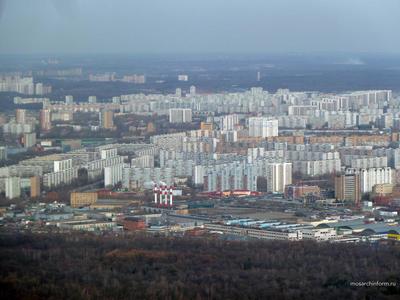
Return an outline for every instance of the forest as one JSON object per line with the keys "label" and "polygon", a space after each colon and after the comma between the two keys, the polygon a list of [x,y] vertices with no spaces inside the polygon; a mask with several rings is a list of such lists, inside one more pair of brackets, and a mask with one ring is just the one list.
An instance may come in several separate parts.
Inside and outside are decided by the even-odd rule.
{"label": "forest", "polygon": [[[338,244],[309,242],[259,241],[228,241],[212,238],[185,237],[181,238],[139,235],[125,236],[83,233],[60,234],[0,233],[0,299],[196,299],[400,299],[400,248],[398,244]],[[396,283],[389,287],[354,287],[350,282],[376,281]]]}

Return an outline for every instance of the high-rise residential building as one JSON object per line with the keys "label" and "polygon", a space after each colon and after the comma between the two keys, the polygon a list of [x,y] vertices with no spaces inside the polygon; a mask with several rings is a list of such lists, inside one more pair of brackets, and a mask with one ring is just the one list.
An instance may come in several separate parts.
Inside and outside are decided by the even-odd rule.
{"label": "high-rise residential building", "polygon": [[169,122],[172,123],[188,123],[192,122],[192,110],[190,109],[175,108],[169,110]]}
{"label": "high-rise residential building", "polygon": [[137,84],[142,84],[146,83],[146,76],[144,75],[132,74],[134,75],[126,75],[120,80],[123,82],[125,82]]}
{"label": "high-rise residential building", "polygon": [[39,197],[41,193],[41,187],[40,178],[39,176],[35,176],[30,178],[30,197],[33,198]]}
{"label": "high-rise residential building", "polygon": [[220,120],[220,130],[225,131],[230,131],[234,130],[236,125],[239,124],[239,116],[235,114],[231,114],[233,115],[226,115],[221,117]]}
{"label": "high-rise residential building", "polygon": [[112,103],[116,104],[120,104],[121,102],[121,97],[115,96],[113,97],[112,98]]}
{"label": "high-rise residential building", "polygon": [[5,194],[8,199],[12,199],[17,198],[21,196],[21,182],[19,177],[7,177],[5,181]]}
{"label": "high-rise residential building", "polygon": [[358,173],[354,172],[348,172],[345,174],[339,175],[335,177],[335,198],[340,201],[349,201],[357,204],[361,201],[361,197],[360,178]]}
{"label": "high-rise residential building", "polygon": [[189,80],[189,76],[184,74],[180,74],[182,75],[178,75],[178,81],[182,81],[187,82]]}
{"label": "high-rise residential building", "polygon": [[107,167],[104,168],[104,186],[106,187],[113,186],[122,181],[123,168],[123,164],[119,164],[115,165]]}
{"label": "high-rise residential building", "polygon": [[0,148],[0,161],[5,160],[7,160],[7,148],[3,146],[1,147]]}
{"label": "high-rise residential building", "polygon": [[109,149],[105,149],[101,150],[100,155],[101,155],[101,159],[106,159],[114,157],[118,156],[117,155],[117,148],[111,148]]}
{"label": "high-rise residential building", "polygon": [[175,95],[175,96],[180,97],[182,97],[182,89],[180,88],[176,88]]}
{"label": "high-rise residential building", "polygon": [[73,165],[72,163],[72,159],[64,159],[66,160],[54,161],[54,172],[59,172],[71,169]]}
{"label": "high-rise residential building", "polygon": [[282,162],[284,163],[271,163],[267,165],[267,172],[266,176],[267,182],[267,191],[274,193],[284,193],[286,186],[292,184],[292,163]]}
{"label": "high-rise residential building", "polygon": [[155,164],[154,163],[154,156],[152,155],[143,155],[132,159],[131,161],[131,165],[132,167],[143,168],[154,168]]}
{"label": "high-rise residential building", "polygon": [[265,117],[253,117],[249,118],[249,136],[256,137],[273,137],[278,136],[278,120],[274,119],[270,119]]}
{"label": "high-rise residential building", "polygon": [[74,99],[72,95],[69,95],[65,96],[65,103],[68,105],[72,105],[74,103]]}
{"label": "high-rise residential building", "polygon": [[16,123],[21,124],[25,124],[26,122],[26,110],[24,109],[17,109],[16,112]]}
{"label": "high-rise residential building", "polygon": [[373,187],[378,184],[392,184],[393,180],[393,174],[392,169],[388,167],[383,167],[385,168],[376,168],[362,169],[359,171],[360,175],[360,184],[361,192],[364,193],[372,192]]}
{"label": "high-rise residential building", "polygon": [[100,118],[100,124],[102,128],[109,129],[113,129],[114,127],[114,115],[113,111],[105,110],[104,110],[99,114]]}
{"label": "high-rise residential building", "polygon": [[88,99],[88,103],[93,103],[91,104],[97,103],[97,97],[95,96],[89,96]]}
{"label": "high-rise residential building", "polygon": [[24,133],[23,138],[23,142],[24,148],[29,148],[34,146],[35,144],[36,146],[36,133],[34,132],[30,133]]}
{"label": "high-rise residential building", "polygon": [[149,134],[156,132],[156,128],[153,122],[150,122],[147,124],[146,131]]}
{"label": "high-rise residential building", "polygon": [[196,87],[195,86],[191,86],[190,89],[189,94],[190,92],[190,96],[195,96],[196,94]]}
{"label": "high-rise residential building", "polygon": [[51,128],[51,111],[48,109],[42,109],[40,112],[40,124],[41,130],[46,131],[50,130]]}
{"label": "high-rise residential building", "polygon": [[38,95],[43,95],[45,94],[44,89],[44,85],[41,83],[37,83],[35,86],[35,94]]}

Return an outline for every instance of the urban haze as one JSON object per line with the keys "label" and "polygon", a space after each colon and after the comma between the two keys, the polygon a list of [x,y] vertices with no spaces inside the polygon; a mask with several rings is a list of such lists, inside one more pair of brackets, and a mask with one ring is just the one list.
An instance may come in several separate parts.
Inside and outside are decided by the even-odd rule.
{"label": "urban haze", "polygon": [[201,0],[0,0],[0,299],[363,299],[398,299],[400,294],[400,216],[400,41],[398,37],[400,2],[396,0]]}

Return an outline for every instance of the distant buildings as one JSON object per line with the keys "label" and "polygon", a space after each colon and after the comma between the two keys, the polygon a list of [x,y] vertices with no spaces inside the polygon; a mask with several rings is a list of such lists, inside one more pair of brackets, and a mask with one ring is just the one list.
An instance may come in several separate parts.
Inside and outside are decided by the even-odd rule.
{"label": "distant buildings", "polygon": [[51,111],[48,109],[42,109],[40,112],[40,126],[41,130],[45,131],[49,131],[50,130],[52,126],[51,121]]}
{"label": "distant buildings", "polygon": [[190,86],[190,91],[189,92],[190,96],[195,96],[196,94],[196,87],[194,86]]}
{"label": "distant buildings", "polygon": [[74,99],[73,96],[69,95],[68,95],[66,96],[65,97],[65,104],[68,105],[72,105],[74,103]]}
{"label": "distant buildings", "polygon": [[43,185],[48,188],[50,188],[64,184],[68,185],[72,183],[72,181],[78,179],[78,168],[73,166],[73,159],[63,159],[65,160],[54,161],[54,167],[53,172],[47,173],[43,175]]}
{"label": "distant buildings", "polygon": [[219,128],[223,131],[231,131],[235,129],[235,126],[239,124],[239,116],[235,114],[231,114],[233,115],[227,115],[220,117]]}
{"label": "distant buildings", "polygon": [[10,76],[0,76],[0,92],[14,92],[27,95],[42,95],[46,94],[51,93],[51,86],[46,86],[41,83],[37,83],[35,84],[32,77]]}
{"label": "distant buildings", "polygon": [[119,164],[110,166],[104,168],[104,186],[106,187],[110,187],[114,186],[118,183],[122,181],[123,175],[123,164]]}
{"label": "distant buildings", "polygon": [[337,200],[342,201],[347,201],[351,202],[355,204],[360,204],[361,198],[360,177],[358,173],[352,172],[348,172],[348,173],[336,176],[335,179],[335,196]]}
{"label": "distant buildings", "polygon": [[114,129],[114,114],[112,111],[106,110],[104,110],[99,114],[100,118],[100,124],[102,128],[107,129]]}
{"label": "distant buildings", "polygon": [[213,123],[205,122],[201,122],[200,126],[200,130],[212,131],[213,129]]}
{"label": "distant buildings", "polygon": [[54,162],[54,172],[58,172],[67,170],[72,168],[72,159],[65,159],[67,160],[55,161]]}
{"label": "distant buildings", "polygon": [[33,198],[39,197],[41,194],[41,183],[40,178],[39,176],[35,176],[30,178],[30,197]]}
{"label": "distant buildings", "polygon": [[7,177],[5,181],[5,194],[8,199],[12,199],[17,198],[21,196],[21,181],[19,177]]}
{"label": "distant buildings", "polygon": [[392,169],[388,167],[384,168],[378,168],[362,169],[359,171],[360,175],[360,184],[361,192],[363,193],[372,192],[373,187],[378,184],[391,184],[393,181],[393,176]]}
{"label": "distant buildings", "polygon": [[274,193],[284,193],[286,186],[292,184],[292,163],[271,163],[267,165],[267,172],[266,176],[267,182],[267,191]]}
{"label": "distant buildings", "polygon": [[115,81],[116,75],[114,72],[113,73],[95,74],[90,74],[89,77],[89,81],[96,82],[110,82]]}
{"label": "distant buildings", "polygon": [[7,147],[2,146],[1,148],[0,146],[0,161],[7,160]]}
{"label": "distant buildings", "polygon": [[26,116],[26,110],[24,109],[17,109],[16,112],[16,123],[20,124],[24,124],[27,123]]}
{"label": "distant buildings", "polygon": [[[70,96],[66,96],[64,101],[37,100],[16,98],[16,104],[43,103],[44,108],[40,113],[39,123],[42,131],[50,130],[54,121],[72,122],[58,125],[71,127],[77,131],[91,126],[73,124],[73,116],[76,112],[99,114],[99,125],[93,128],[115,129],[114,112],[126,113],[155,118],[140,123],[141,132],[151,135],[149,143],[104,145],[97,147],[85,147],[84,141],[75,142],[61,141],[61,147],[65,153],[55,156],[47,156],[23,161],[18,164],[0,169],[0,190],[5,191],[5,178],[20,177],[22,190],[28,189],[30,177],[38,176],[30,185],[38,187],[39,193],[31,190],[31,194],[40,194],[40,180],[46,190],[77,182],[79,170],[85,170],[89,181],[104,179],[104,185],[108,187],[121,183],[124,189],[133,190],[149,189],[156,182],[162,182],[168,185],[182,185],[195,186],[205,192],[231,195],[230,191],[257,192],[257,182],[266,186],[266,192],[284,194],[292,200],[309,196],[332,197],[332,187],[292,185],[292,172],[297,177],[335,177],[336,200],[359,203],[363,194],[384,190],[378,187],[396,184],[400,179],[393,176],[394,168],[400,169],[399,135],[396,130],[379,132],[371,127],[376,126],[387,129],[394,129],[400,122],[400,107],[389,91],[364,91],[333,95],[314,92],[291,92],[284,88],[272,94],[258,87],[245,92],[208,94],[197,94],[194,85],[188,90],[184,84],[187,93],[183,96],[180,87],[173,94],[135,94],[114,96],[110,102],[102,101],[98,103],[96,96],[90,96],[87,103],[77,102]],[[3,119],[3,133],[16,135],[9,138],[23,142],[25,149],[36,145],[35,123],[25,109],[18,109],[10,121]],[[122,81],[139,83],[142,79],[126,75]],[[158,116],[169,117],[170,125],[159,125]],[[102,78],[91,78],[97,80],[121,80],[110,74]],[[183,131],[185,127],[197,126],[201,129]],[[0,149],[0,159],[5,156],[6,150]],[[159,129],[174,133],[157,134]],[[361,133],[356,131],[357,127],[368,129]],[[48,147],[60,147],[57,141]],[[188,75],[182,75],[181,80],[188,80]],[[181,124],[194,122],[190,126]],[[330,180],[326,185],[333,185]]]}
{"label": "distant buildings", "polygon": [[70,203],[71,207],[76,208],[87,206],[96,203],[98,199],[98,194],[95,192],[88,192],[82,193],[76,192],[72,192],[70,196]]}
{"label": "distant buildings", "polygon": [[192,110],[190,109],[183,109],[178,108],[174,109],[170,109],[169,112],[169,122],[172,123],[188,123],[192,122]]}
{"label": "distant buildings", "polygon": [[132,75],[126,75],[120,80],[123,82],[131,83],[136,84],[145,84],[146,82],[146,76],[144,75],[140,75],[134,74]]}
{"label": "distant buildings", "polygon": [[272,120],[268,118],[264,117],[252,117],[250,118],[249,119],[249,136],[256,137],[262,137],[264,138],[269,137],[273,137],[278,136],[278,120]]}
{"label": "distant buildings", "polygon": [[89,96],[88,99],[88,103],[93,104],[97,103],[97,97],[95,96]]}
{"label": "distant buildings", "polygon": [[319,197],[321,189],[317,186],[313,186],[300,184],[301,185],[287,185],[285,189],[285,198],[291,199],[293,200],[297,199],[301,199],[308,196],[315,196]]}
{"label": "distant buildings", "polygon": [[19,124],[14,122],[10,122],[3,125],[3,133],[6,134],[17,135],[17,136],[21,135],[25,133],[29,133],[33,132],[34,128],[32,124]]}
{"label": "distant buildings", "polygon": [[180,74],[182,75],[178,75],[178,81],[182,81],[187,82],[189,80],[189,76],[188,75]]}
{"label": "distant buildings", "polygon": [[30,133],[25,133],[23,136],[23,144],[25,148],[29,148],[35,146],[36,144],[36,133],[34,132]]}

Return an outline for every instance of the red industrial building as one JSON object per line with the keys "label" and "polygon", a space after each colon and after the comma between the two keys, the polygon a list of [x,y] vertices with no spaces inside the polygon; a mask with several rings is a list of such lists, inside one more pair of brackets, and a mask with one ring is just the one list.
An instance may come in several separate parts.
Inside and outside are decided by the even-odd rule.
{"label": "red industrial building", "polygon": [[300,185],[288,185],[287,187],[286,185],[284,196],[285,194],[285,198],[290,199],[300,199],[308,195],[312,195],[319,196],[320,194],[320,189],[318,186]]}
{"label": "red industrial building", "polygon": [[123,221],[123,226],[124,230],[131,231],[143,230],[147,227],[145,221],[142,219],[135,217],[126,217]]}

